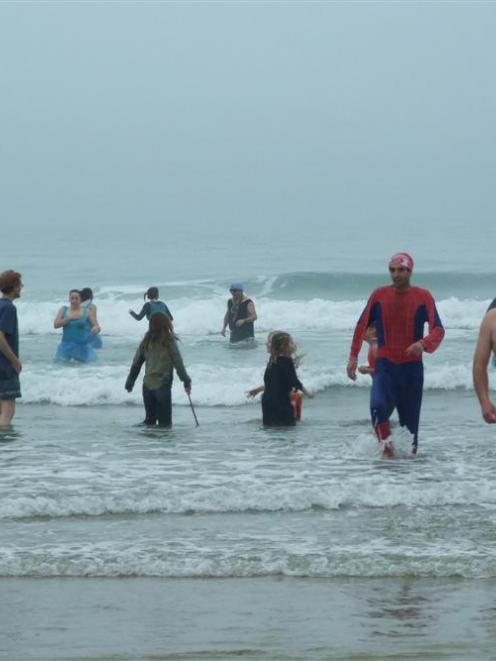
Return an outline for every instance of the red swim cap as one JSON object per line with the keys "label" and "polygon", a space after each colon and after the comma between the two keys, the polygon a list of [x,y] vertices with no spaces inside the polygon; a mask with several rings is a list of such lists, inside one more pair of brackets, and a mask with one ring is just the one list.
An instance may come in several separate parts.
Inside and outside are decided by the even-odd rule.
{"label": "red swim cap", "polygon": [[395,267],[402,266],[406,268],[410,271],[413,271],[414,262],[412,257],[408,253],[402,252],[394,254],[391,258],[389,262],[389,267]]}

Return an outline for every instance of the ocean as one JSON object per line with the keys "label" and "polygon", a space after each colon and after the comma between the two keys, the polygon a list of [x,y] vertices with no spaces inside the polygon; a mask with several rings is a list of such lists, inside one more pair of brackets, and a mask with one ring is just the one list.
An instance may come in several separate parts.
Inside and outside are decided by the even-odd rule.
{"label": "ocean", "polygon": [[[388,281],[387,261],[392,249],[371,250],[366,238],[357,250],[353,237],[297,242],[293,236],[249,238],[241,247],[235,234],[178,228],[172,240],[157,241],[144,234],[121,233],[90,242],[80,233],[69,236],[39,234],[2,247],[1,270],[12,267],[22,272],[25,286],[18,304],[23,392],[13,427],[0,435],[0,614],[0,657],[8,659],[185,659],[490,658],[496,643],[494,586],[496,579],[495,526],[496,515],[494,430],[482,422],[471,382],[471,362],[480,320],[496,292],[490,257],[480,252],[448,254],[426,244],[418,245],[413,283],[431,289],[447,334],[437,353],[425,356],[425,384],[418,457],[409,458],[409,435],[395,424],[396,460],[380,457],[368,417],[369,376],[348,381],[345,368],[354,325],[373,288]],[[135,349],[147,327],[129,316],[128,309],[140,310],[145,289],[154,284],[173,313],[185,364],[192,379],[192,398],[200,425],[196,427],[188,401],[177,378],[173,390],[173,429],[145,429],[139,383],[131,395],[123,387]],[[266,362],[265,337],[273,329],[290,331],[304,357],[298,375],[316,398],[304,401],[302,422],[295,429],[263,429],[259,401],[248,400],[245,391],[261,383]],[[55,365],[53,358],[61,333],[53,329],[53,318],[72,287],[93,287],[104,342],[96,365]],[[256,347],[232,347],[220,334],[230,281],[242,278],[257,307]]]}
{"label": "ocean", "polygon": [[[496,291],[496,243],[495,2],[201,1],[27,2],[0,2],[1,120],[0,271],[12,268],[23,273],[24,289],[18,302],[22,394],[12,428],[0,432],[0,659],[8,661],[253,660],[494,659],[496,646],[496,553],[495,428],[483,422],[472,384],[472,360],[480,322]],[[399,250],[414,255],[413,283],[433,292],[447,335],[436,353],[425,356],[425,386],[417,458],[409,457],[410,439],[393,414],[394,461],[380,457],[369,419],[370,377],[346,378],[346,365],[354,326],[373,288],[388,282],[388,259]],[[199,426],[177,378],[173,388],[173,428],[145,429],[139,379],[131,395],[123,388],[133,356],[147,326],[127,313],[141,308],[148,287],[156,285],[173,314]],[[290,331],[303,357],[298,376],[316,397],[304,400],[302,424],[290,429],[263,429],[260,401],[247,399],[246,391],[262,383],[266,362],[265,337],[272,330]],[[52,325],[71,288],[93,288],[104,341],[97,364],[61,365],[52,362],[62,333]],[[255,347],[232,347],[220,334],[231,281],[242,280],[257,309]],[[495,367],[490,368],[490,386],[496,388]]]}

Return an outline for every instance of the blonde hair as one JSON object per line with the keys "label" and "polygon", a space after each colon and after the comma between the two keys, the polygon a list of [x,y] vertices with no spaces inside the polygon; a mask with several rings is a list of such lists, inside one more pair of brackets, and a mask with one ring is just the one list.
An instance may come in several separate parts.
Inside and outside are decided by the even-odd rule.
{"label": "blonde hair", "polygon": [[272,364],[276,362],[278,356],[284,353],[291,355],[296,350],[296,346],[293,341],[289,333],[281,331],[274,331],[269,334],[269,348],[270,346],[269,364]]}

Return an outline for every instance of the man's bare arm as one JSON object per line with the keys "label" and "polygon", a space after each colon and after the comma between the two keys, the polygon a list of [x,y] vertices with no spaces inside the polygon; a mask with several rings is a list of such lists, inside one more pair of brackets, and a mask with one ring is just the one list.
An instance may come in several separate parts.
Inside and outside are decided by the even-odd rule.
{"label": "man's bare arm", "polygon": [[489,395],[489,388],[488,365],[490,359],[491,353],[495,348],[493,339],[496,334],[496,310],[490,310],[485,316],[481,324],[473,361],[473,378],[474,388],[481,407],[481,413],[484,420],[489,423],[496,423],[496,407],[492,402]]}
{"label": "man's bare arm", "polygon": [[257,320],[257,316],[254,304],[253,302],[249,302],[247,308],[248,316],[245,320],[245,321],[250,322]]}

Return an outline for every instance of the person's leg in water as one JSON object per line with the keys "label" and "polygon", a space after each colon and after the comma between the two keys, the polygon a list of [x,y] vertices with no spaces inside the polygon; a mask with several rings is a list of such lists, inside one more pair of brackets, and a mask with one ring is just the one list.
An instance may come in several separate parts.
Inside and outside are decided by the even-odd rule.
{"label": "person's leg in water", "polygon": [[370,403],[370,407],[372,423],[379,442],[383,444],[383,451],[385,456],[394,456],[394,448],[391,443],[387,440],[391,434],[390,423],[389,419],[395,407],[395,391],[394,366],[388,361],[384,359],[378,359],[372,385]]}
{"label": "person's leg in water", "polygon": [[143,385],[143,400],[145,411],[145,417],[144,424],[154,426],[157,422],[157,403],[156,399],[154,395],[154,391],[147,388]]}
{"label": "person's leg in water", "polygon": [[6,427],[10,425],[13,418],[15,414],[16,404],[16,399],[0,399],[0,427]]}
{"label": "person's leg in water", "polygon": [[423,390],[423,363],[418,361],[402,364],[401,384],[397,404],[400,426],[406,426],[413,437],[412,448],[412,454],[416,456],[418,445],[418,432]]}
{"label": "person's leg in water", "polygon": [[172,415],[171,392],[171,386],[165,386],[154,391],[154,394],[156,402],[156,408],[159,427],[170,427],[172,424]]}

